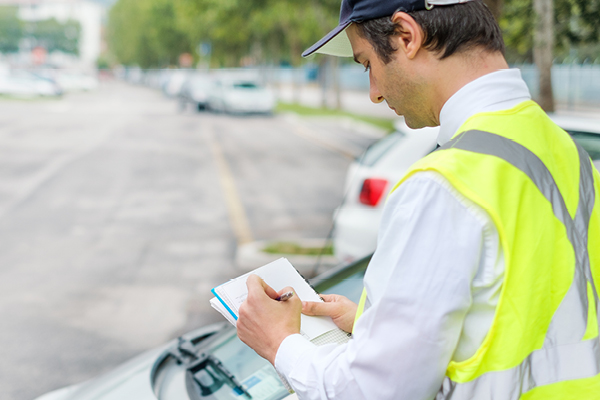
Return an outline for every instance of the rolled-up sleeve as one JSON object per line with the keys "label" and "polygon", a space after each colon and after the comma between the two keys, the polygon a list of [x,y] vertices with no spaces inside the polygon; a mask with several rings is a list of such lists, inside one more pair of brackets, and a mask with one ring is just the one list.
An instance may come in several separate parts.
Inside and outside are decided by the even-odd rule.
{"label": "rolled-up sleeve", "polygon": [[355,325],[352,340],[345,344],[317,347],[299,335],[293,335],[283,340],[276,357],[275,366],[287,379],[302,400],[347,399],[409,400],[432,399],[438,392],[461,335],[465,318],[472,304],[471,283],[481,264],[484,224],[474,211],[442,178],[426,173],[419,173],[410,178],[391,195],[384,209],[378,240],[378,246],[369,266],[364,281],[371,304]]}

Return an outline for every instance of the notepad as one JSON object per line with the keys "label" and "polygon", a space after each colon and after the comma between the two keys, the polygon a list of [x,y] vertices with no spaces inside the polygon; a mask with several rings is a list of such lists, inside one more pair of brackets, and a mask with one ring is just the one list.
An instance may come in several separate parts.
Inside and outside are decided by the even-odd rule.
{"label": "notepad", "polygon": [[[212,289],[215,298],[210,300],[211,306],[221,313],[227,320],[235,326],[239,315],[239,308],[247,296],[247,290],[246,281],[249,275],[256,274],[275,290],[279,291],[288,286],[292,287],[296,295],[303,301],[309,301],[320,302],[322,299],[286,258],[281,258]],[[343,343],[349,340],[349,334],[339,329],[330,317],[320,316],[309,316],[301,314],[301,321],[300,334],[317,345],[329,343]]]}
{"label": "notepad", "polygon": [[[275,261],[265,265],[239,277],[229,281],[212,289],[212,293],[216,296],[210,300],[211,306],[221,313],[229,322],[236,326],[240,307],[247,297],[247,290],[246,281],[249,275],[256,274],[277,292],[288,286],[292,287],[296,295],[303,301],[324,301],[319,295],[291,264],[287,259],[281,258]],[[301,321],[300,334],[317,346],[334,343],[339,344],[347,342],[351,335],[338,328],[330,317],[318,316],[309,316],[301,314]],[[293,394],[293,389],[282,374],[277,371],[284,386]]]}

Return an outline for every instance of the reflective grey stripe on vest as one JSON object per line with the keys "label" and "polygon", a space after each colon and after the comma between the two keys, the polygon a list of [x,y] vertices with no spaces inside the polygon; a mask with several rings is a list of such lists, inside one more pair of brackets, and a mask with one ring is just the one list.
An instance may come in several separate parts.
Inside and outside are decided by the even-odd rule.
{"label": "reflective grey stripe on vest", "polygon": [[473,381],[459,384],[446,377],[442,387],[436,399],[518,399],[524,393],[538,386],[570,380],[595,376],[600,373],[600,344],[597,338],[581,342],[586,330],[588,311],[587,282],[592,283],[596,307],[600,318],[600,307],[598,307],[598,296],[593,281],[587,245],[589,223],[595,200],[594,183],[591,163],[586,152],[576,143],[580,161],[579,204],[574,220],[570,217],[563,198],[554,179],[545,165],[536,155],[525,147],[507,138],[483,131],[466,131],[436,151],[454,148],[494,156],[502,159],[526,174],[550,203],[556,218],[564,224],[569,239],[575,250],[576,264],[573,282],[551,321],[543,348],[532,353],[518,366],[509,370],[487,373]]}

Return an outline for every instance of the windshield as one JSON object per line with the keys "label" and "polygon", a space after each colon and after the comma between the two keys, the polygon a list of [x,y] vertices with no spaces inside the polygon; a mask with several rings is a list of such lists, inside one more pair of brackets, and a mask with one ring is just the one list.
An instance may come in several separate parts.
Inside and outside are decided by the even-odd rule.
{"label": "windshield", "polygon": [[395,132],[387,136],[376,142],[367,149],[359,159],[358,162],[363,165],[368,166],[372,166],[398,142],[403,139],[404,135],[399,132]]}
{"label": "windshield", "polygon": [[[212,351],[213,356],[220,360],[230,373],[234,375],[238,380],[252,396],[252,399],[259,400],[270,400],[281,399],[290,394],[282,383],[274,369],[269,362],[258,356],[255,352],[240,341],[234,331],[232,335],[225,341],[215,347]],[[220,399],[232,399],[245,398],[230,386],[224,385],[209,398]]]}
{"label": "windshield", "polygon": [[[227,335],[223,335],[223,339],[214,344],[210,350],[211,354],[218,359],[229,372],[234,375],[237,379],[251,395],[253,400],[280,400],[290,395],[282,383],[277,373],[270,363],[257,355],[254,351],[241,342],[233,329]],[[362,279],[369,259],[367,258],[336,272],[322,275],[316,280],[311,282],[318,292],[336,293],[346,296],[357,303],[363,290]],[[215,374],[209,371],[195,375],[196,379],[204,380],[203,386],[208,387],[212,385],[216,388],[212,393],[202,396],[199,390],[191,390],[196,393],[189,393],[192,399],[244,399],[248,397],[226,384],[220,385],[215,385]]]}

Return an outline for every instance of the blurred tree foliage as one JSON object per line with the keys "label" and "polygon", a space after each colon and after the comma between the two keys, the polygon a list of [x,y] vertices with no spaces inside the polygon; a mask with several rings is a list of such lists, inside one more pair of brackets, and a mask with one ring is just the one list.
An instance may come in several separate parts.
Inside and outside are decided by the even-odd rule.
{"label": "blurred tree foliage", "polygon": [[120,62],[127,65],[138,65],[144,68],[167,66],[176,62],[180,54],[191,50],[192,46],[188,39],[188,35],[180,28],[176,15],[174,1],[168,0],[119,0],[111,9],[109,16],[110,21],[107,32],[110,48]]}
{"label": "blurred tree foliage", "polygon": [[[555,55],[561,58],[566,58],[572,51],[577,52],[579,48],[583,50],[600,42],[600,0],[554,0],[555,14],[555,34],[556,42]],[[507,48],[507,58],[511,61],[532,62],[534,20],[535,16],[533,9],[532,0],[504,0],[502,16],[500,22]]]}
{"label": "blurred tree foliage", "polygon": [[18,8],[15,6],[7,6],[5,7],[0,7],[0,52],[5,53],[17,52],[19,49],[19,42],[22,36],[22,27],[20,22],[17,17]]}
{"label": "blurred tree foliage", "polygon": [[49,52],[56,51],[60,51],[77,55],[79,51],[78,46],[81,28],[79,23],[75,21],[68,21],[64,23],[60,23],[55,19],[51,19],[39,21],[21,21],[18,17],[18,7],[14,6],[0,6],[0,52],[5,53],[18,52],[20,43],[24,40],[29,41],[29,47],[42,46]]}
{"label": "blurred tree foliage", "polygon": [[76,55],[79,54],[79,46],[78,46],[81,28],[79,22],[75,21],[68,21],[63,24],[54,19],[31,22],[23,22],[25,35],[23,35],[33,41],[32,45],[44,47],[48,52],[59,51]]}
{"label": "blurred tree foliage", "polygon": [[224,66],[236,66],[240,60],[250,63],[278,63],[283,62],[298,66],[301,61],[300,54],[308,46],[318,39],[336,24],[339,11],[339,0],[175,0],[183,26],[193,43],[210,42],[213,50],[211,57],[212,63]]}
{"label": "blurred tree foliage", "polygon": [[[341,0],[118,0],[109,13],[108,39],[111,50],[119,61],[126,65],[138,65],[144,68],[176,65],[178,55],[185,52],[192,53],[197,61],[200,57],[214,66],[234,67],[242,65],[268,63],[274,64],[285,63],[296,66],[301,63],[300,53],[336,25]],[[557,54],[567,54],[572,47],[586,48],[600,41],[600,0],[555,0],[555,10]],[[534,14],[531,0],[485,0],[499,20],[507,46],[507,58],[511,61],[532,61],[533,32]],[[197,50],[201,43],[210,44],[211,54],[200,55]]]}
{"label": "blurred tree foliage", "polygon": [[186,51],[198,58],[197,48],[202,43],[210,44],[211,54],[204,57],[213,65],[231,67],[246,64],[286,62],[293,65],[299,65],[302,50],[317,40],[337,23],[339,0],[118,0],[109,13],[108,40],[112,51],[120,62],[127,65],[138,65],[144,68],[165,66],[174,64],[178,55]]}
{"label": "blurred tree foliage", "polygon": [[501,19],[504,0],[483,0],[484,2],[489,8],[496,19],[497,20]]}

